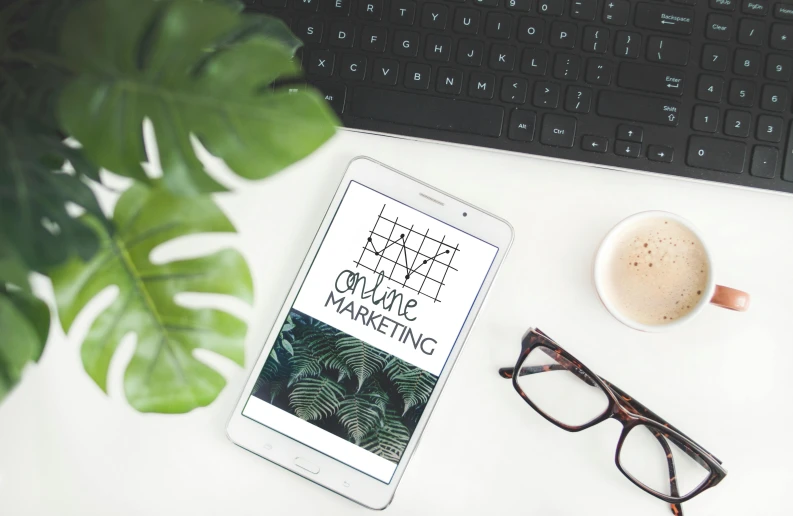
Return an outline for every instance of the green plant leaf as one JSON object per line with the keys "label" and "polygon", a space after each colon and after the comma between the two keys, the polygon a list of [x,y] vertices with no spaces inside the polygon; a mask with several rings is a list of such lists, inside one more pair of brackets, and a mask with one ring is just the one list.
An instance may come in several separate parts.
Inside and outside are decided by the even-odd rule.
{"label": "green plant leaf", "polygon": [[280,20],[258,15],[240,14],[237,9],[215,2],[198,3],[188,0],[119,2],[114,0],[85,0],[68,15],[62,35],[62,55],[77,72],[60,97],[59,118],[63,127],[81,142],[89,158],[107,169],[141,179],[146,177],[139,163],[146,160],[141,127],[146,117],[153,123],[166,186],[176,194],[221,191],[220,185],[205,173],[191,146],[190,135],[195,135],[211,153],[225,160],[231,169],[247,179],[261,179],[310,154],[333,134],[337,120],[320,95],[311,88],[290,95],[285,88],[268,88],[277,79],[298,76],[299,66],[292,56],[299,43]]}
{"label": "green plant leaf", "polygon": [[399,461],[410,438],[410,433],[397,414],[391,410],[387,410],[382,423],[375,428],[368,434],[364,436],[359,444],[365,449],[381,457],[394,462]]}
{"label": "green plant leaf", "polygon": [[0,282],[0,343],[0,400],[2,400],[21,379],[23,369],[29,362],[38,360],[42,353],[49,333],[50,315],[46,304],[29,293],[17,290],[9,290]]}
{"label": "green plant leaf", "polygon": [[373,346],[369,345],[358,339],[348,336],[338,339],[336,344],[338,351],[338,355],[352,372],[358,380],[358,391],[362,387],[365,380],[382,369],[386,364],[386,354]]}
{"label": "green plant leaf", "polygon": [[392,357],[385,370],[389,378],[395,385],[404,402],[403,416],[411,407],[422,404],[427,402],[438,379],[426,371],[420,368],[411,365],[395,357]]}
{"label": "green plant leaf", "polygon": [[345,394],[344,388],[325,376],[320,378],[305,378],[297,384],[289,394],[290,405],[294,410],[297,416],[307,421],[322,419],[331,416],[338,410],[340,402]]}
{"label": "green plant leaf", "polygon": [[291,372],[288,385],[290,387],[299,381],[304,378],[318,376],[322,371],[322,367],[320,363],[313,354],[304,352],[295,355],[290,361]]}
{"label": "green plant leaf", "polygon": [[[98,249],[98,237],[85,222],[69,214],[66,204],[71,203],[82,208],[104,224],[107,222],[94,194],[83,178],[98,178],[98,170],[83,158],[79,150],[68,148],[55,134],[21,120],[0,121],[0,232],[4,233],[6,246],[13,247],[16,255],[33,270],[43,272],[75,255],[88,260]],[[75,173],[69,174],[58,171],[67,159],[74,165]]]}
{"label": "green plant leaf", "polygon": [[346,429],[350,438],[358,445],[365,435],[374,430],[384,419],[388,398],[386,394],[378,389],[371,392],[348,395],[340,404],[337,414],[339,421]]}
{"label": "green plant leaf", "polygon": [[131,333],[137,336],[134,354],[124,374],[124,390],[129,403],[141,412],[181,413],[206,405],[215,399],[225,384],[223,377],[212,368],[196,359],[193,353],[198,347],[224,356],[242,365],[244,361],[243,341],[246,330],[246,324],[228,313],[213,309],[191,309],[176,304],[174,295],[184,292],[210,293],[235,296],[247,301],[252,300],[252,282],[245,260],[237,251],[227,249],[202,257],[159,264],[151,263],[150,254],[154,248],[177,237],[206,232],[233,232],[234,228],[218,207],[207,197],[187,198],[174,196],[161,189],[151,190],[139,184],[127,190],[118,201],[113,216],[119,230],[111,236],[94,223],[101,242],[101,250],[87,263],[74,259],[51,273],[61,322],[66,332],[88,302],[109,286],[116,285],[120,294],[94,320],[82,345],[81,354],[86,371],[102,390],[106,390],[108,367],[122,338]]}

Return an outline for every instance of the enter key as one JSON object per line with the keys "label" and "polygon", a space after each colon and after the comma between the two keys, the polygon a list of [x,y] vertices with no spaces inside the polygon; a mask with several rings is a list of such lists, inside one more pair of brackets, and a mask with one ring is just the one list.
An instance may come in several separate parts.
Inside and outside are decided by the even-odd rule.
{"label": "enter key", "polygon": [[633,63],[622,63],[619,70],[618,81],[619,86],[626,88],[654,93],[678,96],[682,96],[685,77],[684,73],[674,69],[656,66]]}

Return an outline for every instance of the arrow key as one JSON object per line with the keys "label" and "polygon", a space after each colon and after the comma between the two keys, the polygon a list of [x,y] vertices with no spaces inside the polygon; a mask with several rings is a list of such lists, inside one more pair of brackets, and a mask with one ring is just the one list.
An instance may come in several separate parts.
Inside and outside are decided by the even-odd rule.
{"label": "arrow key", "polygon": [[674,156],[674,149],[670,147],[657,145],[649,145],[647,152],[647,158],[652,161],[662,162],[667,163],[672,163]]}
{"label": "arrow key", "polygon": [[618,127],[617,134],[617,140],[627,141],[639,143],[643,142],[643,128],[634,125],[622,124]]}
{"label": "arrow key", "polygon": [[630,142],[618,141],[615,143],[615,147],[614,151],[616,155],[633,158],[639,158],[641,149],[641,144]]}
{"label": "arrow key", "polygon": [[609,142],[607,138],[599,136],[587,135],[582,136],[581,146],[582,150],[592,152],[600,153],[604,153],[608,151]]}

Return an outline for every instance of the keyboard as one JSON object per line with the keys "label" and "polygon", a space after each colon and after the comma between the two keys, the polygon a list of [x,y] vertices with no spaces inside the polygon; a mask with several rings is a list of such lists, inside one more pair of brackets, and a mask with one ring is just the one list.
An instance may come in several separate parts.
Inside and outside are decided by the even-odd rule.
{"label": "keyboard", "polygon": [[300,55],[305,72],[304,81],[317,87],[348,128],[478,146],[597,165],[673,175],[770,190],[793,193],[793,2],[766,0],[645,0],[246,0],[247,10],[280,16],[305,43]]}

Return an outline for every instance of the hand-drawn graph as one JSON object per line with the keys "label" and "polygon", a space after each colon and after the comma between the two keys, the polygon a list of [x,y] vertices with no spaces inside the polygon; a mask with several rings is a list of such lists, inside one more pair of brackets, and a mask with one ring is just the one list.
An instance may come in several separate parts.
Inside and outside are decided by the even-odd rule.
{"label": "hand-drawn graph", "polygon": [[445,242],[445,235],[439,239],[431,235],[428,228],[422,231],[406,221],[400,222],[399,217],[389,218],[385,212],[387,205],[384,204],[366,240],[359,258],[354,264],[376,273],[382,272],[385,278],[419,294],[431,298],[435,302],[440,302],[439,295],[441,287],[445,285],[449,271],[458,271],[451,264],[456,253],[460,252],[458,245]]}

